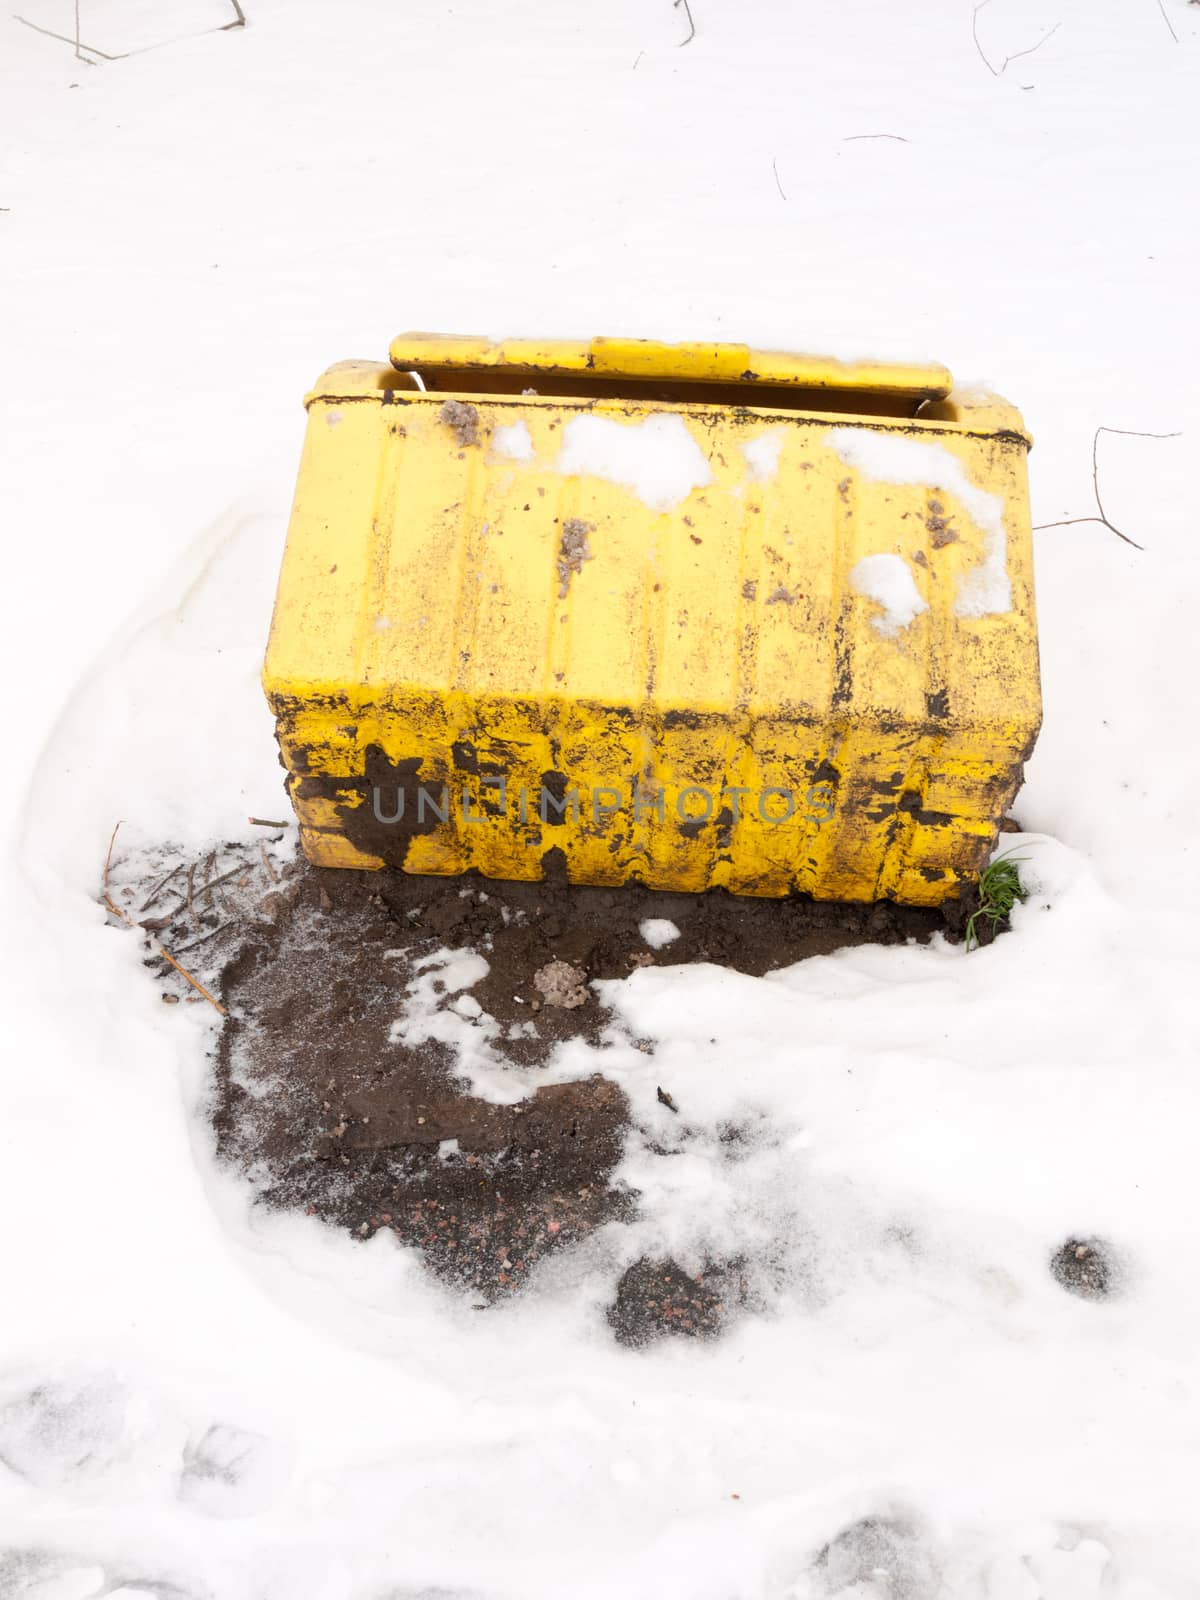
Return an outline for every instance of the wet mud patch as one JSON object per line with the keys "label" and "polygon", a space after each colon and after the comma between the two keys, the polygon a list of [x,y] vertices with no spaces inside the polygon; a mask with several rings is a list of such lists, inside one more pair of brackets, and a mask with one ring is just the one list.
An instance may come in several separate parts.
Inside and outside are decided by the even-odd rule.
{"label": "wet mud patch", "polygon": [[[247,1178],[262,1204],[314,1215],[361,1240],[383,1232],[419,1253],[430,1273],[484,1306],[521,1290],[545,1258],[572,1249],[602,1226],[637,1220],[640,1196],[614,1178],[631,1124],[623,1089],[599,1073],[566,1083],[537,1082],[558,1046],[573,1039],[600,1046],[614,1021],[591,985],[647,966],[706,961],[758,975],[850,944],[926,941],[941,930],[953,937],[965,914],[892,906],[739,899],[720,890],[693,897],[631,887],[617,890],[318,869],[288,858],[291,835],[274,834],[186,861],[166,850],[116,865],[109,891],[150,942],[145,962],[162,983],[164,1001],[205,1005],[205,999],[154,949],[161,943],[226,1010],[217,1039],[210,1111],[219,1158]],[[693,1277],[672,1261],[641,1259],[613,1284],[608,1320],[617,1341],[634,1348],[671,1335],[713,1337],[747,1301],[741,1263],[715,1262]],[[465,1068],[483,1071],[492,1097],[474,1094]],[[667,923],[678,935],[658,942]]]}

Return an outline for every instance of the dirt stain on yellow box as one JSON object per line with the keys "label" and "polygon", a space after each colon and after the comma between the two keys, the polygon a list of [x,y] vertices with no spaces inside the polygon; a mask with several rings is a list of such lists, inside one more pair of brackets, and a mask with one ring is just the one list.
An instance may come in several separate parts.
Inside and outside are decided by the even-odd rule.
{"label": "dirt stain on yellow box", "polygon": [[636,879],[653,887],[937,904],[980,873],[1037,734],[1041,714],[1023,421],[996,396],[956,394],[944,368],[848,364],[732,346],[596,339],[585,345],[411,335],[393,342],[390,365],[348,361],[327,371],[307,400],[308,426],[263,676],[306,854],[318,864],[615,885]]}

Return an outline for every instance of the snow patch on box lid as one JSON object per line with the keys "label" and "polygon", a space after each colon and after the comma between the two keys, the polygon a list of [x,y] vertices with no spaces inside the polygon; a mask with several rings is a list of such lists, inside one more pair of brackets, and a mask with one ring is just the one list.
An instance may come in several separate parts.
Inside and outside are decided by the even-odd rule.
{"label": "snow patch on box lid", "polygon": [[497,428],[493,433],[492,442],[493,453],[502,458],[520,461],[528,461],[533,457],[534,451],[532,439],[525,420],[518,420],[512,424]]}
{"label": "snow patch on box lid", "polygon": [[859,594],[883,607],[883,613],[871,619],[872,627],[885,638],[894,638],[920,614],[928,609],[928,604],[919,593],[910,567],[898,554],[878,553],[862,558],[849,573],[850,586]]}
{"label": "snow patch on box lid", "polygon": [[555,469],[562,474],[596,476],[628,489],[654,511],[667,512],[686,499],[693,489],[712,483],[711,466],[681,417],[659,412],[636,424],[624,424],[602,416],[588,415],[576,417],[566,425]]}
{"label": "snow patch on box lid", "polygon": [[1012,594],[1006,566],[1006,533],[1003,521],[1004,504],[1000,497],[977,486],[968,476],[961,462],[949,451],[938,444],[865,429],[843,427],[830,430],[824,441],[844,463],[872,479],[889,483],[921,485],[952,493],[985,535],[984,559],[961,578],[954,612],[962,618],[1001,614],[1012,610]]}
{"label": "snow patch on box lid", "polygon": [[771,429],[741,443],[740,448],[749,468],[751,478],[761,482],[776,476],[780,454],[784,443],[782,431]]}

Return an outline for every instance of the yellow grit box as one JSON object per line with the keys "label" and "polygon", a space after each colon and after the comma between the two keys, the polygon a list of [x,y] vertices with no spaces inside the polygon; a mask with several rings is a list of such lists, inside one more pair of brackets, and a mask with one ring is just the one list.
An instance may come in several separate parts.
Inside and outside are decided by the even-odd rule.
{"label": "yellow grit box", "polygon": [[1038,731],[1041,713],[1024,428],[1019,413],[993,395],[956,393],[943,367],[854,364],[727,345],[672,345],[612,338],[560,343],[407,335],[394,340],[389,364],[354,361],[333,366],[314,388],[263,676],[305,852],[315,864],[605,885],[636,881],[663,889],[938,904],[981,873]]}

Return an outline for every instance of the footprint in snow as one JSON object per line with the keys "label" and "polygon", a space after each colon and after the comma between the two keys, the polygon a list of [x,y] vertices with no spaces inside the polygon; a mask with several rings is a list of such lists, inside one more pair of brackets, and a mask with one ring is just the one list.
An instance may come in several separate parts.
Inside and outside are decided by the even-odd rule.
{"label": "footprint in snow", "polygon": [[867,1517],[848,1526],[824,1547],[815,1563],[825,1596],[861,1600],[934,1600],[944,1594],[939,1569],[933,1554],[914,1527],[906,1521],[891,1517]]}
{"label": "footprint in snow", "polygon": [[126,1429],[127,1397],[123,1387],[111,1379],[89,1377],[77,1380],[54,1379],[38,1385],[0,1405],[0,1463],[40,1488],[59,1489],[102,1476],[124,1449]]}
{"label": "footprint in snow", "polygon": [[198,1600],[196,1593],[171,1581],[157,1578],[110,1574],[100,1565],[74,1555],[65,1556],[59,1551],[28,1549],[0,1550],[0,1600]]}
{"label": "footprint in snow", "polygon": [[214,1424],[185,1448],[179,1490],[180,1501],[208,1516],[226,1518],[252,1515],[264,1509],[274,1498],[287,1472],[282,1450],[262,1435],[230,1424]]}

